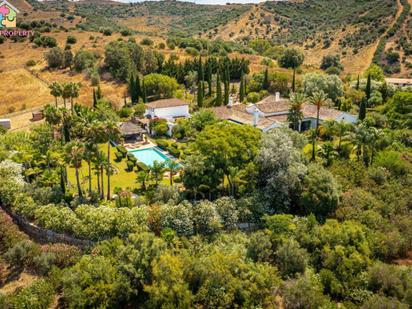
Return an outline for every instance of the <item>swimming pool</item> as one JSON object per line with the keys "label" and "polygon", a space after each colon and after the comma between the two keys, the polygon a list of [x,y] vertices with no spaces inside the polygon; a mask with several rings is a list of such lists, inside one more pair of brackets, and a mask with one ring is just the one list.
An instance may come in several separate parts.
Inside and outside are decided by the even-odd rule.
{"label": "swimming pool", "polygon": [[130,151],[138,160],[142,162],[146,165],[149,166],[153,166],[154,161],[161,163],[171,160],[172,159],[168,157],[160,151],[155,147],[151,147],[153,148],[149,148],[138,150],[139,149]]}

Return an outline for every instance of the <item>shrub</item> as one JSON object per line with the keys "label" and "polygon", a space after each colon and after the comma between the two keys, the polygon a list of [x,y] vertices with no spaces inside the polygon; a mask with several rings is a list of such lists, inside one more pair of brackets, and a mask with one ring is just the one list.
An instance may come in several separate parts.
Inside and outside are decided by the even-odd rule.
{"label": "shrub", "polygon": [[410,165],[402,158],[402,154],[399,152],[392,150],[388,150],[380,152],[376,156],[374,164],[379,167],[382,167],[389,171],[394,175],[396,176],[400,176],[406,174],[410,168]]}
{"label": "shrub", "polygon": [[153,40],[152,40],[149,38],[143,38],[140,43],[141,45],[152,46],[154,44]]}
{"label": "shrub", "polygon": [[40,250],[39,246],[28,240],[25,240],[18,243],[6,252],[5,257],[9,264],[13,265],[13,267],[20,269],[29,266],[33,262],[33,258],[38,254]]}
{"label": "shrub", "polygon": [[149,167],[142,162],[138,161],[136,164],[139,170],[145,171],[149,171],[150,170]]}
{"label": "shrub", "polygon": [[75,37],[71,35],[69,35],[66,40],[66,43],[69,44],[75,44],[77,41],[76,37]]}
{"label": "shrub", "polygon": [[33,265],[37,273],[41,275],[44,275],[48,273],[54,264],[56,260],[56,256],[52,253],[48,252],[44,252],[39,255],[35,256],[33,259]]}
{"label": "shrub", "polygon": [[36,61],[34,60],[29,60],[26,62],[26,66],[31,67],[36,65]]}
{"label": "shrub", "polygon": [[126,157],[128,153],[127,149],[123,146],[122,145],[118,145],[116,148],[118,152],[122,154],[123,157]]}
{"label": "shrub", "polygon": [[[43,279],[39,279],[29,286],[20,290],[14,295],[6,296],[3,302],[5,308],[49,308],[55,296],[54,286],[49,282]],[[1,300],[0,303],[1,306]]]}
{"label": "shrub", "polygon": [[208,201],[202,201],[193,206],[193,219],[195,226],[195,232],[206,235],[216,233],[220,231],[222,227],[222,222],[221,218],[218,213],[214,204]]}

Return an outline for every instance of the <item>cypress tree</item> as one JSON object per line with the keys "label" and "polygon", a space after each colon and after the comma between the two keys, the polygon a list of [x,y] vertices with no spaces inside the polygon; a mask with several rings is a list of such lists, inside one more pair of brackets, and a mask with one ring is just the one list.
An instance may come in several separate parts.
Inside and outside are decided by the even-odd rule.
{"label": "cypress tree", "polygon": [[204,88],[203,84],[204,80],[204,73],[202,61],[201,56],[199,59],[198,77],[198,84],[200,84],[200,88],[198,87],[198,91],[199,89],[201,90],[202,101],[205,94],[204,92]]}
{"label": "cypress tree", "polygon": [[239,97],[241,104],[244,101],[245,97],[245,90],[244,79],[243,70],[241,73],[240,83],[239,92]]}
{"label": "cypress tree", "polygon": [[360,79],[359,74],[357,78],[356,90],[359,90],[360,86]]}
{"label": "cypress tree", "polygon": [[224,105],[228,105],[229,101],[230,89],[230,81],[229,72],[227,69],[226,71],[224,85]]}
{"label": "cypress tree", "polygon": [[198,82],[197,95],[197,104],[199,108],[203,107],[203,83],[200,79]]}
{"label": "cypress tree", "polygon": [[135,104],[137,102],[136,93],[136,89],[135,80],[133,75],[131,75],[129,82],[129,91],[131,99],[132,104]]}
{"label": "cypress tree", "polygon": [[97,98],[98,100],[102,99],[103,96],[102,93],[100,86],[101,85],[98,85],[97,92]]}
{"label": "cypress tree", "polygon": [[93,107],[96,108],[98,103],[96,92],[94,88],[93,89]]}
{"label": "cypress tree", "polygon": [[263,89],[268,90],[270,85],[269,82],[268,69],[266,68],[264,75],[263,86],[262,84]]}
{"label": "cypress tree", "polygon": [[212,67],[210,61],[208,61],[207,64],[207,75],[208,91],[208,96],[211,96],[212,94]]}
{"label": "cypress tree", "polygon": [[366,88],[365,87],[366,98],[368,102],[371,96],[371,76],[372,75],[368,74]]}
{"label": "cypress tree", "polygon": [[360,104],[359,111],[359,115],[358,117],[360,121],[361,119],[361,121],[365,119],[366,115],[366,101],[367,101],[365,97],[364,97],[361,102]]}
{"label": "cypress tree", "polygon": [[136,100],[137,104],[139,102],[139,98],[143,97],[142,96],[142,92],[141,88],[139,75],[137,73],[135,81],[135,90]]}
{"label": "cypress tree", "polygon": [[293,71],[292,86],[292,91],[295,92],[295,88],[296,80],[295,82],[296,74],[296,70],[294,67]]}
{"label": "cypress tree", "polygon": [[147,103],[147,98],[146,89],[144,81],[144,79],[143,77],[142,84],[142,99],[143,103]]}
{"label": "cypress tree", "polygon": [[216,83],[216,98],[215,105],[217,106],[221,106],[222,104],[222,92],[221,85],[220,74],[218,70],[217,74]]}

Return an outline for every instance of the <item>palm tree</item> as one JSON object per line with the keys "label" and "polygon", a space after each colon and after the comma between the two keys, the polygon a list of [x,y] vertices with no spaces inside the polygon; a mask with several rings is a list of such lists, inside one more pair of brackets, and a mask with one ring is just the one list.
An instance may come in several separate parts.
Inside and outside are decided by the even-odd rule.
{"label": "palm tree", "polygon": [[288,120],[292,125],[294,130],[298,131],[299,129],[299,123],[303,120],[303,116],[302,107],[303,105],[307,100],[306,96],[302,93],[297,92],[299,93],[295,93],[291,94],[290,99],[290,106],[288,114]]}
{"label": "palm tree", "polygon": [[312,156],[311,160],[314,161],[316,157],[315,144],[316,141],[319,135],[319,124],[320,110],[322,106],[326,105],[329,101],[328,97],[327,96],[323,91],[319,91],[312,94],[312,95],[309,99],[312,104],[316,106],[317,112],[316,121],[315,138],[313,139]]}
{"label": "palm tree", "polygon": [[81,142],[76,140],[69,143],[66,148],[67,152],[67,158],[69,162],[70,163],[74,166],[75,170],[76,180],[78,192],[78,196],[81,198],[83,197],[79,176],[79,169],[81,166],[84,153],[84,146]]}
{"label": "palm tree", "polygon": [[318,134],[319,125],[319,121],[320,111],[321,107],[325,105],[330,101],[327,96],[323,91],[319,91],[312,94],[312,95],[309,99],[310,103],[311,103],[316,106],[317,111],[316,122],[316,133]]}
{"label": "palm tree", "polygon": [[143,170],[142,170],[137,173],[137,182],[141,183],[141,190],[144,191],[146,190],[146,181],[148,176],[148,172]]}
{"label": "palm tree", "polygon": [[325,164],[326,166],[330,166],[332,163],[334,158],[336,157],[337,153],[334,148],[334,146],[332,142],[325,142],[321,147],[319,151],[320,156],[324,158],[325,160]]}
{"label": "palm tree", "polygon": [[359,162],[361,155],[365,166],[369,166],[372,161],[376,151],[378,140],[381,135],[381,131],[376,128],[368,126],[364,124],[359,124],[355,129],[351,136],[353,144],[355,145],[354,149],[356,152],[357,159]]}
{"label": "palm tree", "polygon": [[173,160],[168,160],[166,166],[169,171],[170,175],[170,186],[174,185],[173,184],[173,176],[176,175],[177,171],[180,169],[180,165],[176,162]]}
{"label": "palm tree", "polygon": [[74,102],[74,98],[78,98],[79,96],[79,92],[81,87],[81,83],[70,83],[70,92],[71,108],[73,111]]}
{"label": "palm tree", "polygon": [[107,143],[107,163],[108,165],[106,171],[107,169],[107,199],[110,200],[111,198],[111,192],[110,175],[112,170],[111,165],[110,153],[111,147],[111,142],[118,139],[120,135],[120,133],[117,123],[112,120],[107,119],[109,120],[105,120],[104,125],[105,139]]}
{"label": "palm tree", "polygon": [[62,96],[62,86],[61,84],[57,82],[54,82],[49,85],[50,93],[55,99],[55,105],[57,108],[58,104],[57,98],[61,96]]}
{"label": "palm tree", "polygon": [[61,95],[63,99],[65,109],[66,108],[67,108],[66,104],[66,100],[70,98],[71,96],[71,84],[69,83],[63,83],[62,86],[62,91]]}
{"label": "palm tree", "polygon": [[316,144],[317,134],[315,129],[310,129],[308,135],[309,133],[309,140],[311,141],[312,145],[312,156],[311,160],[314,161],[316,158]]}
{"label": "palm tree", "polygon": [[342,147],[342,141],[345,136],[347,133],[347,132],[351,130],[352,126],[350,123],[346,123],[342,121],[338,121],[334,123],[335,129],[335,133],[337,134],[338,138],[338,147],[337,149],[338,153],[341,153]]}
{"label": "palm tree", "polygon": [[158,161],[154,161],[153,166],[150,167],[150,171],[153,176],[153,177],[155,180],[156,186],[158,186],[158,183],[161,178],[163,174],[164,168],[164,163],[159,163]]}
{"label": "palm tree", "polygon": [[104,199],[104,186],[103,182],[104,178],[104,168],[106,164],[106,158],[104,153],[98,150],[93,158],[93,163],[95,172],[97,179],[97,189],[101,199]]}

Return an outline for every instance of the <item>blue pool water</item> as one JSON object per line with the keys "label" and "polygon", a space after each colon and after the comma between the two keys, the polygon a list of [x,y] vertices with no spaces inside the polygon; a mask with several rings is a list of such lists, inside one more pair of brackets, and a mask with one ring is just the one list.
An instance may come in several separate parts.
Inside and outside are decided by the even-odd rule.
{"label": "blue pool water", "polygon": [[158,161],[159,163],[163,163],[171,159],[169,159],[169,158],[154,147],[150,148],[138,150],[132,150],[130,151],[138,160],[142,162],[146,165],[149,166],[153,166],[154,161]]}

